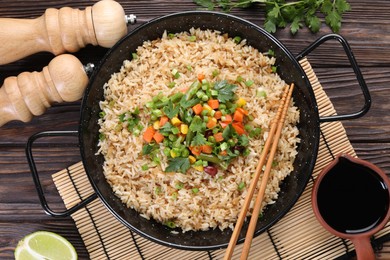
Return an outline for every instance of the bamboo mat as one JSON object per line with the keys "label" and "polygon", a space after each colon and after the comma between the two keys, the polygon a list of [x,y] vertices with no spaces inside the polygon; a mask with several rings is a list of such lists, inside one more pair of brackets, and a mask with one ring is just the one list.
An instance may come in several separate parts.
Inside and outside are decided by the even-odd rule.
{"label": "bamboo mat", "polygon": [[[345,130],[340,122],[321,123],[321,135],[319,152],[312,179],[308,184],[304,192],[293,208],[278,222],[266,232],[253,239],[252,246],[249,259],[334,259],[348,255],[355,250],[351,242],[335,237],[322,228],[313,215],[310,198],[314,179],[325,165],[329,163],[338,153],[345,152],[355,156],[355,152],[347,137]],[[84,208],[76,212],[72,216],[88,251],[91,259],[222,259],[224,254],[225,250],[207,251],[186,251],[166,247],[147,240],[133,232],[119,222],[105,207],[100,200],[96,199]],[[53,179],[67,209],[76,204],[82,199],[94,192],[84,171],[83,164],[80,162],[52,175]],[[300,62],[312,85],[317,101],[321,116],[334,115],[336,111],[323,89],[309,62],[305,59]],[[390,223],[384,229],[374,236],[375,239],[382,238],[390,233]],[[235,248],[233,259],[238,259],[243,245],[241,244]]]}

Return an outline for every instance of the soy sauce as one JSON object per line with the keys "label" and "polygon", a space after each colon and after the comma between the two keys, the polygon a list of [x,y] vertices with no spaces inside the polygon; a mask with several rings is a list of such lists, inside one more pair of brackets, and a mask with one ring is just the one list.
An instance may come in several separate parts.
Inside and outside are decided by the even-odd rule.
{"label": "soy sauce", "polygon": [[317,196],[317,202],[320,213],[328,225],[339,232],[353,234],[365,232],[373,228],[383,220],[389,207],[389,197],[388,188],[381,178],[371,169],[361,165],[352,162],[347,159],[341,157],[339,162],[326,174],[320,184]]}

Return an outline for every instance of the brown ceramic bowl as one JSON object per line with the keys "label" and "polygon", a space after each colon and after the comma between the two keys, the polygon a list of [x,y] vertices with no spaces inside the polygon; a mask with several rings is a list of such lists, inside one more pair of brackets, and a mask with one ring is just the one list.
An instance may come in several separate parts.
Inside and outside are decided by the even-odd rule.
{"label": "brown ceramic bowl", "polygon": [[389,203],[390,193],[389,189],[390,183],[388,176],[379,168],[373,164],[346,154],[340,154],[326,167],[320,173],[315,182],[312,192],[312,204],[314,213],[321,225],[332,234],[342,238],[351,240],[355,247],[357,258],[366,260],[371,259],[375,259],[374,253],[369,238],[383,228],[389,220],[390,216]]}

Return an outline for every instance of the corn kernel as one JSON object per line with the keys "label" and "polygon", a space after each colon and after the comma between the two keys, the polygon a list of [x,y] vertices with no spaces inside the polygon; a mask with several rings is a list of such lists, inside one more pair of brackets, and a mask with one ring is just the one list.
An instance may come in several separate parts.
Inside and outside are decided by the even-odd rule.
{"label": "corn kernel", "polygon": [[191,164],[192,164],[196,162],[196,158],[194,156],[190,155],[188,158]]}
{"label": "corn kernel", "polygon": [[242,107],[246,105],[246,100],[240,97],[236,102],[236,103],[238,107]]}
{"label": "corn kernel", "polygon": [[203,165],[198,165],[200,166],[193,166],[195,170],[202,172],[204,171],[204,169]]}
{"label": "corn kernel", "polygon": [[203,110],[208,110],[209,111],[213,110],[208,104],[204,104],[203,106]]}
{"label": "corn kernel", "polygon": [[189,129],[188,125],[184,124],[181,124],[180,127],[180,132],[183,134],[187,134],[188,133],[188,129]]}
{"label": "corn kernel", "polygon": [[177,126],[181,124],[180,118],[179,120],[177,117],[173,117],[171,120],[172,125],[173,125]]}
{"label": "corn kernel", "polygon": [[172,149],[170,152],[171,157],[174,158],[178,156],[176,152]]}
{"label": "corn kernel", "polygon": [[153,128],[156,130],[158,130],[160,128],[160,124],[159,121],[155,121],[153,124]]}

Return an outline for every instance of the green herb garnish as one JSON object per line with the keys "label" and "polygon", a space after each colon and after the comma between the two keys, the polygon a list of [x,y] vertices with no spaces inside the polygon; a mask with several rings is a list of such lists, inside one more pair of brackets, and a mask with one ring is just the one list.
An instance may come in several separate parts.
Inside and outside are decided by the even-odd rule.
{"label": "green herb garnish", "polygon": [[185,173],[190,167],[190,162],[188,158],[177,157],[169,160],[169,164],[165,170],[165,172],[178,172]]}
{"label": "green herb garnish", "polygon": [[221,8],[225,11],[229,12],[234,8],[247,8],[256,3],[260,4],[265,9],[265,18],[264,27],[268,32],[275,33],[278,28],[284,28],[289,25],[291,33],[295,34],[305,25],[314,33],[319,31],[322,23],[320,17],[320,13],[325,16],[325,23],[336,33],[340,31],[342,18],[343,14],[351,9],[350,4],[345,0],[299,0],[295,1],[277,0],[193,0],[193,2],[210,10]]}

